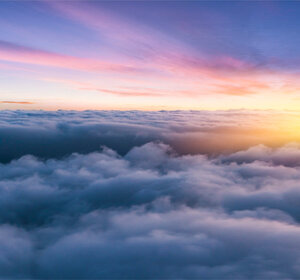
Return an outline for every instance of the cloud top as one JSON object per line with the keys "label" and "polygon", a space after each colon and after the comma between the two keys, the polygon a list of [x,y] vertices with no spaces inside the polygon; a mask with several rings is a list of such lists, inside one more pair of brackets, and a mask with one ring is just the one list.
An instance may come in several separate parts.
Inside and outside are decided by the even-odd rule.
{"label": "cloud top", "polygon": [[41,111],[0,111],[0,133],[1,137],[0,154],[0,162],[7,162],[28,154],[43,158],[60,158],[76,152],[81,153],[88,153],[101,150],[101,146],[106,146],[124,155],[133,148],[152,141],[165,143],[169,145],[179,154],[201,154],[215,155],[239,151],[261,144],[273,147],[284,145],[291,142],[300,140],[297,134],[297,127],[292,125],[298,123],[299,114],[294,112],[236,110],[232,111],[164,111],[154,112],[132,111],[57,111],[53,112]]}
{"label": "cloud top", "polygon": [[[247,161],[239,162],[236,154],[210,159],[202,155],[178,155],[166,144],[149,143],[131,150],[124,157],[109,149],[84,155],[74,154],[64,159],[41,161],[32,156],[25,156],[8,164],[0,164],[0,241],[0,274],[2,278],[94,278],[116,278],[120,279],[139,278],[197,278],[214,279],[229,278],[248,279],[252,278],[293,279],[299,277],[300,242],[299,217],[299,166],[291,152],[299,153],[298,147],[279,148],[270,153],[268,148],[259,147],[268,157],[252,161],[251,155]],[[291,159],[294,166],[284,166],[271,159],[278,154],[285,155],[285,160]]]}
{"label": "cloud top", "polygon": [[[215,137],[237,137],[242,132],[253,138],[254,123],[260,122],[260,128],[271,129],[274,119],[282,118],[283,113],[238,111],[222,112],[149,112],[87,111],[83,112],[1,111],[0,133],[1,141],[0,188],[0,279],[18,278],[35,279],[185,279],[189,278],[220,279],[299,279],[300,242],[299,213],[300,148],[295,144],[273,147],[260,145],[241,150],[213,153],[208,150],[200,155],[197,148],[209,141],[216,145]],[[198,138],[200,146],[191,145]],[[290,112],[289,119],[297,116]]]}

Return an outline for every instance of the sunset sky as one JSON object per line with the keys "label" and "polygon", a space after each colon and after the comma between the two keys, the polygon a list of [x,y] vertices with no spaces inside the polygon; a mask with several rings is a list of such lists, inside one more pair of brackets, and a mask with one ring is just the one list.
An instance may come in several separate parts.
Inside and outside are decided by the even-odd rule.
{"label": "sunset sky", "polygon": [[174,279],[249,280],[257,279],[300,280],[300,0],[132,0],[0,0],[0,280],[51,279],[170,280]]}
{"label": "sunset sky", "polygon": [[279,109],[298,110],[300,106],[300,60],[299,49],[300,3],[279,1],[140,1],[0,1],[0,109],[44,109],[48,110],[65,109],[119,109],[123,110],[134,109],[145,110],[204,109],[208,110],[223,109]]}

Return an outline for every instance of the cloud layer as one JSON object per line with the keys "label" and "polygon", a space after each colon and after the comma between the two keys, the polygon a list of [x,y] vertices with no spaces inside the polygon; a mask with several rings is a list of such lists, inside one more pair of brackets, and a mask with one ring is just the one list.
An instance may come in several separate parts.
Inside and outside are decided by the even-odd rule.
{"label": "cloud layer", "polygon": [[290,144],[279,147],[260,145],[252,146],[254,140],[261,143],[281,128],[280,120],[284,117],[290,121],[298,117],[297,113],[236,111],[202,112],[190,112],[86,111],[82,112],[68,111],[47,112],[41,111],[1,111],[0,133],[1,137],[0,153],[1,157],[0,170],[0,278],[53,279],[184,279],[188,278],[207,279],[294,279],[300,277],[300,208],[299,204],[300,154],[299,144]]}
{"label": "cloud layer", "polygon": [[[210,159],[202,155],[192,155],[178,156],[167,144],[149,143],[130,150],[124,157],[109,149],[84,155],[78,154],[59,160],[52,159],[41,161],[32,156],[25,156],[8,164],[0,164],[0,278],[60,278],[148,279],[175,279],[193,278],[218,279],[222,278],[249,279],[294,279],[300,277],[299,180],[299,164],[295,163],[295,154],[300,159],[298,147],[279,148],[272,151],[260,146],[262,156],[254,162],[252,151]],[[285,164],[290,159],[293,164],[284,165],[273,160],[278,154],[285,155]]]}
{"label": "cloud layer", "polygon": [[204,154],[213,155],[238,151],[260,144],[271,146],[280,146],[290,142],[300,140],[297,134],[298,128],[291,124],[298,124],[299,114],[294,112],[264,111],[249,111],[245,110],[229,111],[167,111],[153,112],[131,111],[57,111],[53,112],[41,111],[0,111],[0,162],[4,163],[28,154],[43,158],[61,158],[75,152],[82,153],[88,153],[100,150],[102,146],[106,146],[124,155],[135,146],[140,146],[152,141],[163,142],[170,145],[178,154]]}

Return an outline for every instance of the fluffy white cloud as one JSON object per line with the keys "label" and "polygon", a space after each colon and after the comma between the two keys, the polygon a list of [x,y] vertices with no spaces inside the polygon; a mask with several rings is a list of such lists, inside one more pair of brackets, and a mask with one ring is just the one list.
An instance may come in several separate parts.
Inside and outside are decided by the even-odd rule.
{"label": "fluffy white cloud", "polygon": [[294,279],[300,277],[300,193],[299,189],[300,165],[294,156],[300,153],[297,146],[272,149],[260,146],[247,151],[211,158],[204,155],[180,155],[166,144],[150,142],[142,146],[134,147],[124,157],[107,148],[102,151],[85,154],[74,154],[66,158],[42,160],[29,155],[0,166],[0,274],[2,278],[109,278],[113,279],[148,278],[247,279]]}

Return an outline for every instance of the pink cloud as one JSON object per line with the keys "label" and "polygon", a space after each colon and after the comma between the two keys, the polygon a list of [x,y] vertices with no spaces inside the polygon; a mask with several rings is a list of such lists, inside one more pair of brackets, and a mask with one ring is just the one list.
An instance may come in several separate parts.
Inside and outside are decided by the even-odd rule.
{"label": "pink cloud", "polygon": [[[53,2],[46,2],[62,15],[86,26],[110,43],[115,44],[118,48],[127,50],[126,54],[130,56],[137,68],[147,67],[148,69],[152,69],[152,74],[166,85],[175,83],[179,80],[186,84],[189,88],[191,84],[204,84],[206,89],[210,88],[214,91],[204,92],[198,89],[198,94],[205,94],[246,95],[255,93],[258,90],[269,89],[267,82],[259,81],[258,76],[260,71],[266,72],[266,69],[257,69],[257,66],[247,61],[226,55],[222,55],[211,57],[204,57],[198,54],[195,50],[171,37],[167,34],[148,26],[134,23],[131,19],[121,17],[107,10],[84,3],[79,3],[71,4],[57,1]],[[185,90],[181,91],[181,95],[192,96],[197,96],[197,85],[193,90]],[[125,95],[125,93],[120,91],[111,90],[113,94]],[[142,64],[139,58],[139,54],[143,59]],[[136,93],[127,92],[128,96]],[[142,95],[151,95],[146,92]]]}
{"label": "pink cloud", "polygon": [[59,54],[42,50],[21,46],[14,44],[2,41],[0,41],[0,60],[31,64],[47,66],[54,67],[64,68],[76,70],[94,72],[124,72],[128,73],[133,72],[137,72],[141,70],[131,65],[127,65],[117,64],[109,62],[86,58],[82,58],[66,55]]}
{"label": "pink cloud", "polygon": [[169,54],[175,54],[179,52],[193,52],[190,46],[187,45],[168,34],[140,22],[136,22],[130,18],[124,17],[102,7],[97,6],[82,2],[78,3],[68,3],[60,1],[47,1],[48,5],[63,16],[67,18],[82,24],[95,32],[96,36],[109,45],[113,45],[119,49],[123,50],[123,53],[129,56],[133,59],[143,60],[148,62],[154,58],[158,57],[168,57]]}
{"label": "pink cloud", "polygon": [[34,102],[22,101],[0,101],[1,104],[17,104],[26,105],[30,105],[35,104]]}
{"label": "pink cloud", "polygon": [[149,90],[147,91],[138,91],[120,90],[107,89],[101,88],[84,87],[82,88],[78,88],[81,90],[87,90],[96,91],[102,93],[106,93],[114,95],[123,96],[134,96],[136,97],[141,96],[145,97],[146,96],[160,96],[165,95],[161,92],[157,91],[157,92]]}

